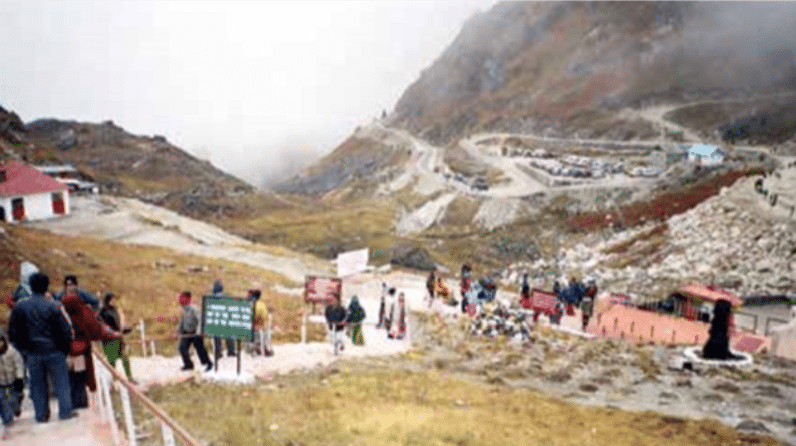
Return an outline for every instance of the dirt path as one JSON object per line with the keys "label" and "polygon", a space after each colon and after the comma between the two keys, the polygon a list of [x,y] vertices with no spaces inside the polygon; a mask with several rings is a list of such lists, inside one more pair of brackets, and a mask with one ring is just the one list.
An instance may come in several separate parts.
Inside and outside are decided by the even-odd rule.
{"label": "dirt path", "polygon": [[182,216],[166,209],[144,203],[134,199],[105,196],[72,196],[71,201],[71,214],[65,218],[29,223],[31,226],[66,235],[81,236],[132,244],[159,246],[184,253],[241,262],[277,272],[296,282],[302,283],[306,274],[324,274],[330,271],[331,266],[323,261],[296,253],[291,256],[270,252],[268,247],[255,244],[226,232],[214,226]]}

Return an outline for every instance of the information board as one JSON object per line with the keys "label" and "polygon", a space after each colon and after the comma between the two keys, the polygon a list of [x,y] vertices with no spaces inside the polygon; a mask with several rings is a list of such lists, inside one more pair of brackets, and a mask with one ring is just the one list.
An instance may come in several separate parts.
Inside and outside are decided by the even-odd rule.
{"label": "information board", "polygon": [[202,306],[202,332],[207,335],[225,337],[230,337],[236,339],[248,339],[252,337],[253,317],[252,304],[247,300],[239,298],[227,297],[204,296]]}
{"label": "information board", "polygon": [[328,303],[332,301],[333,296],[335,293],[340,294],[342,293],[342,280],[338,278],[332,278],[311,276],[307,276],[305,282],[305,300],[310,303]]}
{"label": "information board", "polygon": [[357,274],[366,271],[367,269],[369,258],[369,249],[365,248],[360,250],[347,252],[338,254],[336,261],[337,265],[337,277],[344,277]]}

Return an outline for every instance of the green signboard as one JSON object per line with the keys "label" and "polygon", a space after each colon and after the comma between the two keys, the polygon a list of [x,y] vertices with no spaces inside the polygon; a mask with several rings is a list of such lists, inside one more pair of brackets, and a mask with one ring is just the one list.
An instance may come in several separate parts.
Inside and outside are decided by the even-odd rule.
{"label": "green signboard", "polygon": [[249,339],[252,335],[252,303],[244,299],[229,297],[224,297],[204,296],[202,306],[203,333],[212,336],[229,337],[237,339]]}

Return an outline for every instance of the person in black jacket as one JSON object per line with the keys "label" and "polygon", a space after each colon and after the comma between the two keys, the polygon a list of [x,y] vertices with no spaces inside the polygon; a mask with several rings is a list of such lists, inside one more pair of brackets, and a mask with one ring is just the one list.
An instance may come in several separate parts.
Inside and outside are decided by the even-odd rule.
{"label": "person in black jacket", "polygon": [[334,294],[332,303],[325,308],[325,316],[329,329],[330,335],[330,339],[333,344],[335,353],[336,354],[338,350],[343,350],[343,344],[342,337],[338,334],[344,330],[347,316],[346,308],[341,305],[341,299],[339,294]]}
{"label": "person in black jacket", "polygon": [[[124,327],[123,317],[121,312],[116,303],[116,297],[114,293],[108,291],[103,298],[103,305],[98,315],[99,319],[115,331],[125,334],[132,330],[128,327]],[[103,349],[110,364],[115,367],[117,360],[121,359],[127,379],[133,382],[129,359],[127,355],[124,340],[120,339],[121,340],[103,341]]]}
{"label": "person in black jacket", "polygon": [[71,391],[66,360],[66,355],[70,352],[73,335],[71,327],[59,305],[45,296],[49,286],[49,277],[40,273],[35,273],[30,277],[31,298],[19,302],[12,311],[9,324],[9,338],[14,347],[26,358],[29,375],[29,389],[37,422],[48,422],[50,416],[48,398],[47,375],[52,378],[54,392],[57,397],[59,406],[59,417],[64,420],[78,415],[72,410]]}

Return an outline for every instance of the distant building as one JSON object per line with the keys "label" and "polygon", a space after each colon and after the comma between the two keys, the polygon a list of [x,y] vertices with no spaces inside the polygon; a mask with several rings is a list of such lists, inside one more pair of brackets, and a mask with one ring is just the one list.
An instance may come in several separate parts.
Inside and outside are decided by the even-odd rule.
{"label": "distant building", "polygon": [[694,144],[689,148],[687,157],[689,161],[704,166],[715,166],[723,163],[726,155],[725,151],[717,146],[702,144]]}
{"label": "distant building", "polygon": [[35,168],[22,162],[9,161],[4,164],[0,164],[0,220],[10,222],[41,220],[67,215],[69,211],[69,194],[68,187]]}
{"label": "distant building", "polygon": [[95,194],[99,192],[99,188],[97,184],[73,166],[69,164],[63,165],[45,165],[33,166],[37,169],[50,176],[68,187],[70,192],[89,192]]}

